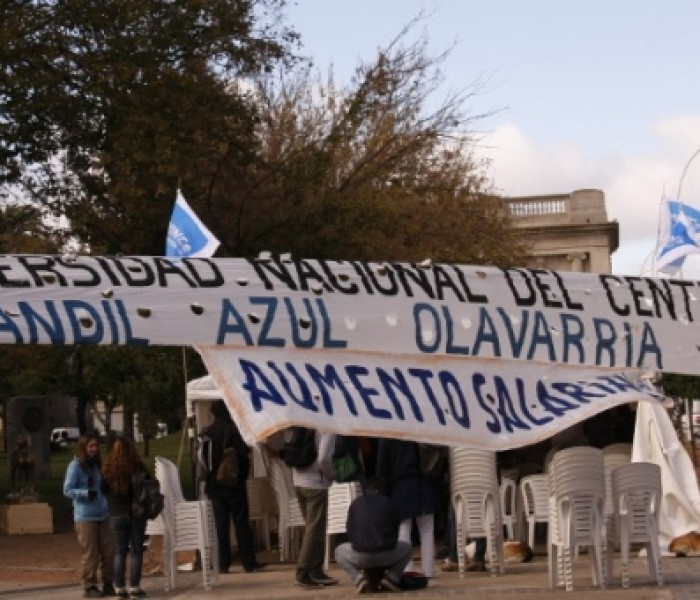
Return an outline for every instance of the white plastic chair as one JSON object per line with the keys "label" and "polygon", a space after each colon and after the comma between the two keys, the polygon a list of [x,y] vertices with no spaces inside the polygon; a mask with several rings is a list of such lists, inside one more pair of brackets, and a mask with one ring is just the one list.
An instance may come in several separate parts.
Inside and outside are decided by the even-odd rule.
{"label": "white plastic chair", "polygon": [[549,574],[551,587],[555,589],[563,577],[566,591],[573,591],[573,556],[579,546],[588,546],[592,565],[593,583],[605,590],[604,552],[605,534],[604,512],[605,486],[602,453],[599,449],[588,447],[574,447],[557,452],[553,457],[550,466],[550,524],[548,531]]}
{"label": "white plastic chair", "polygon": [[281,459],[275,457],[270,459],[270,469],[273,490],[277,501],[279,518],[278,527],[278,533],[280,549],[280,558],[283,562],[296,556],[298,541],[300,540],[299,529],[304,527],[305,523],[293,485],[292,480],[291,469],[284,464]]}
{"label": "white plastic chair", "polygon": [[616,528],[619,537],[622,568],[622,588],[629,588],[629,565],[630,543],[641,543],[645,546],[650,574],[659,586],[663,584],[663,575],[661,566],[658,527],[660,504],[662,496],[661,473],[659,465],[643,462],[638,462],[620,466],[612,471],[612,489]]}
{"label": "white plastic chair", "polygon": [[602,450],[605,478],[605,507],[604,511],[605,517],[606,545],[606,570],[609,575],[613,570],[613,559],[618,536],[616,532],[616,520],[614,512],[614,505],[612,489],[612,471],[616,468],[631,463],[631,444],[613,444],[606,447]]}
{"label": "white plastic chair", "polygon": [[495,452],[463,448],[450,448],[451,494],[455,515],[457,529],[458,561],[460,576],[464,575],[466,565],[465,548],[466,537],[486,537],[491,571],[492,575],[505,573],[505,565],[503,551],[503,524],[501,514],[500,492],[497,477]]}
{"label": "white plastic chair", "polygon": [[346,483],[333,483],[328,490],[327,520],[324,569],[328,570],[330,562],[332,536],[346,532],[347,515],[350,505],[354,499],[362,494],[361,486],[359,482],[348,482]]}
{"label": "white plastic chair", "polygon": [[604,457],[611,454],[615,454],[627,456],[627,457],[631,462],[632,450],[632,443],[614,443],[606,446],[602,449],[603,455]]}
{"label": "white plastic chair", "polygon": [[201,558],[204,589],[210,590],[213,584],[218,582],[218,550],[216,530],[212,505],[209,500],[186,501],[183,495],[177,468],[169,459],[162,457],[155,457],[155,470],[165,499],[163,512],[164,540],[163,547],[164,557],[165,587],[166,591],[176,588],[177,563],[176,556],[178,552],[188,550],[199,550]]}
{"label": "white plastic chair", "polygon": [[249,517],[251,522],[256,524],[262,538],[263,546],[266,551],[270,551],[271,547],[270,534],[270,517],[277,515],[277,508],[270,482],[268,479],[256,478],[246,480],[246,485],[249,508]]}
{"label": "white plastic chair", "polygon": [[515,480],[507,477],[503,477],[499,488],[500,496],[502,520],[508,539],[517,539],[520,521],[517,504],[517,484]]}
{"label": "white plastic chair", "polygon": [[546,474],[533,474],[523,478],[520,483],[520,490],[524,509],[525,517],[528,527],[528,544],[530,548],[534,550],[535,546],[536,523],[543,523],[549,524],[550,514],[549,497],[549,476]]}

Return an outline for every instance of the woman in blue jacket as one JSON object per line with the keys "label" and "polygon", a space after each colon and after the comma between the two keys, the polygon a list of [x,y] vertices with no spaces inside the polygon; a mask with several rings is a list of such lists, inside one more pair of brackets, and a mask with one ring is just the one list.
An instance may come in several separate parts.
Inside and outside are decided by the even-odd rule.
{"label": "woman in blue jacket", "polygon": [[[113,583],[114,561],[114,549],[107,500],[103,492],[103,480],[101,472],[98,437],[88,435],[79,437],[77,448],[77,454],[69,464],[66,472],[63,489],[64,495],[73,500],[74,520],[78,542],[82,552],[81,563],[81,582],[84,588],[84,597],[91,598],[106,596],[112,596],[116,594]],[[102,590],[97,585],[97,577],[98,565],[102,575]]]}

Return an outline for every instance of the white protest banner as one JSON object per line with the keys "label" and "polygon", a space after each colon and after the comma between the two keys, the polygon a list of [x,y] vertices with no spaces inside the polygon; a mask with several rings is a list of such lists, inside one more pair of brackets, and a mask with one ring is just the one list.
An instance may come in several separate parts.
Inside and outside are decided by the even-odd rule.
{"label": "white protest banner", "polygon": [[410,356],[427,363],[438,357],[486,358],[619,369],[637,368],[697,374],[700,338],[697,322],[700,311],[698,282],[691,281],[522,269],[509,269],[433,264],[425,267],[412,264],[270,259],[171,259],[160,257],[80,257],[0,255],[0,344],[219,345],[246,351],[256,349],[315,349],[330,353],[350,351]]}
{"label": "white protest banner", "polygon": [[276,431],[293,424],[356,435],[403,438],[447,445],[459,445],[502,450],[539,442],[580,421],[620,404],[635,401],[661,401],[637,369],[614,371],[532,363],[525,368],[520,362],[445,357],[422,361],[413,356],[270,349],[256,349],[242,353],[235,349],[215,347],[198,347],[208,369],[248,443],[263,440]]}

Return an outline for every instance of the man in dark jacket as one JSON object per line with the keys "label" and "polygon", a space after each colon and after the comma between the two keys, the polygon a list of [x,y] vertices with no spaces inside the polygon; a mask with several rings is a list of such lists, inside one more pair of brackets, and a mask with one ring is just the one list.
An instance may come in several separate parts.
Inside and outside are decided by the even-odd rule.
{"label": "man in dark jacket", "polygon": [[[242,438],[223,400],[216,400],[210,409],[215,421],[205,429],[212,442],[212,465],[207,477],[205,491],[212,503],[218,539],[219,561],[219,573],[228,573],[232,560],[230,533],[230,519],[233,519],[240,558],[244,570],[249,573],[261,570],[267,564],[257,562],[255,554],[255,540],[250,522],[246,483],[250,468],[249,449]],[[235,486],[223,486],[217,480],[216,475],[224,450],[229,447],[235,447],[238,460],[239,475]]]}
{"label": "man in dark jacket", "polygon": [[385,572],[381,580],[381,587],[388,591],[399,591],[400,578],[411,557],[412,549],[411,544],[397,540],[401,518],[399,507],[386,495],[386,485],[381,478],[370,478],[365,485],[365,493],[353,501],[349,509],[347,521],[347,533],[349,542],[339,545],[335,551],[336,561],[348,574],[355,585],[358,593],[368,592],[370,585],[364,573],[364,569],[384,569]]}

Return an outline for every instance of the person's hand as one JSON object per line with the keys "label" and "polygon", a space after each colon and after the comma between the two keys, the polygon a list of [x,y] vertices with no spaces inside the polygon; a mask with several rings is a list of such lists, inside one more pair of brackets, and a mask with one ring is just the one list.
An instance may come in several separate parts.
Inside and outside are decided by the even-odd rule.
{"label": "person's hand", "polygon": [[87,491],[87,499],[90,503],[91,502],[97,497],[97,493],[95,490],[91,489]]}

